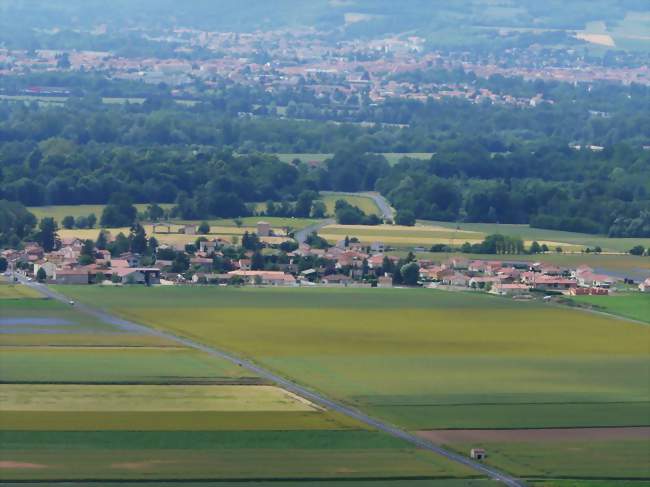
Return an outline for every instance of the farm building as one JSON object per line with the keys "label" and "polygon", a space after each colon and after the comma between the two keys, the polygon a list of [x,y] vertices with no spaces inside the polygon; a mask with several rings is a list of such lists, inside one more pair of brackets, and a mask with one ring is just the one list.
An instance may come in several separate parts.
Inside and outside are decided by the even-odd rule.
{"label": "farm building", "polygon": [[57,269],[54,274],[53,279],[57,284],[89,284],[89,275],[88,270],[82,269]]}
{"label": "farm building", "polygon": [[650,277],[640,284],[639,285],[639,290],[642,292],[646,293],[650,293]]}
{"label": "farm building", "polygon": [[269,223],[267,222],[261,221],[257,223],[257,233],[259,237],[267,237],[271,235],[271,228]]}
{"label": "farm building", "polygon": [[487,456],[485,449],[481,448],[472,448],[470,451],[470,457],[475,460],[480,460],[478,461],[485,459]]}

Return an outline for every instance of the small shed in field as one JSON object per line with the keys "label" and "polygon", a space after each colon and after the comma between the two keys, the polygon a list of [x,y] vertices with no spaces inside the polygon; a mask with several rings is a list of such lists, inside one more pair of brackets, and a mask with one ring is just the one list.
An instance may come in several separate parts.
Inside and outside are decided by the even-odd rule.
{"label": "small shed in field", "polygon": [[470,451],[470,457],[475,460],[479,460],[480,461],[486,458],[487,455],[485,449],[481,448],[472,448]]}

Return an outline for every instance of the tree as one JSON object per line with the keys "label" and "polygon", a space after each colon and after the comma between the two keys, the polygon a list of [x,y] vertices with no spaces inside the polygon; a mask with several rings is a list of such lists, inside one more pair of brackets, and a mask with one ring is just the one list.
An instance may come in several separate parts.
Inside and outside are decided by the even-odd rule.
{"label": "tree", "polygon": [[145,230],[143,226],[139,224],[135,224],[131,229],[129,237],[130,247],[130,251],[134,253],[143,254],[147,253],[147,245],[148,243]]}
{"label": "tree", "polygon": [[6,258],[2,257],[0,257],[0,273],[4,273],[7,269],[8,267],[8,262]]}
{"label": "tree", "polygon": [[532,241],[531,245],[529,250],[530,254],[538,254],[541,252],[541,248],[540,244],[536,241]]}
{"label": "tree", "polygon": [[153,204],[148,205],[147,209],[147,213],[149,218],[152,222],[156,222],[161,219],[164,215],[164,211],[162,207],[155,203]]}
{"label": "tree", "polygon": [[38,239],[40,244],[47,253],[57,249],[60,243],[58,235],[58,226],[53,217],[46,217],[40,220],[39,226]]}
{"label": "tree", "polygon": [[409,210],[402,210],[398,211],[395,220],[396,224],[400,225],[409,226],[415,226],[415,216],[413,212]]}
{"label": "tree", "polygon": [[62,223],[63,228],[67,229],[71,229],[74,228],[75,224],[75,218],[72,216],[68,215],[63,218],[61,223]]}
{"label": "tree", "polygon": [[122,194],[115,194],[104,208],[102,214],[100,222],[102,227],[129,227],[133,225],[137,216],[137,210],[133,204],[131,199],[128,195]]}
{"label": "tree", "polygon": [[82,265],[87,265],[95,262],[94,251],[94,242],[90,239],[86,239],[82,247],[78,261]]}
{"label": "tree", "polygon": [[253,255],[251,259],[251,269],[254,270],[263,270],[265,266],[265,260],[262,254],[258,251],[256,251]]}
{"label": "tree", "polygon": [[100,272],[97,272],[95,276],[95,283],[97,284],[102,284],[105,278],[104,273]]}
{"label": "tree", "polygon": [[317,200],[319,201],[314,201],[312,206],[311,217],[314,218],[324,218],[326,214],[327,211],[325,203],[323,201]]}
{"label": "tree", "polygon": [[97,222],[97,218],[95,214],[93,213],[92,213],[87,216],[87,228],[91,229],[94,228]]}
{"label": "tree", "polygon": [[40,267],[37,272],[36,274],[36,278],[38,282],[44,282],[47,278],[47,274],[44,268]]}
{"label": "tree", "polygon": [[104,250],[107,248],[108,242],[108,238],[106,233],[102,228],[99,233],[97,239],[95,243],[95,247],[100,250]]}
{"label": "tree", "polygon": [[201,234],[206,235],[210,233],[210,226],[207,221],[203,221],[199,226],[198,228],[198,232]]}
{"label": "tree", "polygon": [[400,272],[404,284],[410,286],[416,286],[419,278],[419,268],[418,264],[414,262],[409,262],[411,263],[406,264],[401,267]]}
{"label": "tree", "polygon": [[318,196],[314,191],[302,191],[299,196],[295,206],[294,213],[296,217],[302,217],[306,218],[310,216],[314,199]]}
{"label": "tree", "polygon": [[644,247],[642,245],[638,245],[629,250],[629,252],[631,255],[640,256],[644,255],[645,251]]}
{"label": "tree", "polygon": [[241,228],[243,224],[243,220],[240,218],[237,218],[233,219],[233,221],[238,228]]}

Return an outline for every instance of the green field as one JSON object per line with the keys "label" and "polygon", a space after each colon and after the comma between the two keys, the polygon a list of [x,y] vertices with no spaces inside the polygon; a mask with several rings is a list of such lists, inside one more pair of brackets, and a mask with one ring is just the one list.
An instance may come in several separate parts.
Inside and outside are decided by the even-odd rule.
{"label": "green field", "polygon": [[366,478],[429,478],[472,477],[471,471],[428,453],[405,448],[402,442],[373,432],[361,431],[254,431],[212,432],[47,432],[7,431],[0,433],[0,460],[7,465],[2,474],[3,480],[74,479],[183,480],[271,479]]}
{"label": "green field", "polygon": [[251,357],[283,374],[412,429],[441,428],[505,428],[565,426],[615,426],[648,424],[647,404],[650,399],[647,385],[650,375],[647,344],[650,328],[584,312],[483,296],[418,290],[365,290],[141,289],[134,290],[82,288],[63,289],[80,299],[100,303],[128,317]]}
{"label": "green field", "polygon": [[[475,477],[471,471],[429,453],[418,451],[402,442],[370,430],[350,418],[323,409],[263,381],[235,365],[157,337],[116,329],[74,308],[50,300],[16,299],[7,301],[0,316],[0,430],[0,480],[93,480],[104,485],[106,480],[162,480],[287,479],[370,478],[382,480],[399,478],[442,479]],[[474,485],[461,480],[456,485]]]}
{"label": "green field", "polygon": [[72,339],[71,344],[54,346],[12,346],[6,345],[0,348],[0,381],[18,383],[105,383],[126,382],[144,384],[238,383],[244,381],[255,381],[251,374],[243,374],[241,369],[226,362],[222,362],[197,351],[175,346],[140,346],[108,345],[84,346],[76,345]]}
{"label": "green field", "polygon": [[366,196],[358,195],[324,193],[320,200],[325,203],[328,215],[333,216],[335,215],[335,205],[337,200],[345,200],[350,204],[359,208],[365,213],[369,215],[373,214],[381,216],[380,210],[372,198]]}
{"label": "green field", "polygon": [[528,443],[516,442],[501,443],[487,442],[448,445],[458,452],[467,453],[471,448],[480,447],[485,448],[488,455],[486,463],[508,471],[517,476],[525,478],[556,478],[611,479],[612,485],[619,485],[619,479],[650,479],[650,467],[647,462],[650,457],[650,443],[646,441],[613,441],[568,442],[532,442]]}
{"label": "green field", "polygon": [[37,299],[41,297],[40,294],[28,287],[18,284],[16,285],[7,283],[0,278],[0,300],[13,299]]}
{"label": "green field", "polygon": [[650,294],[636,293],[622,294],[606,296],[577,296],[572,298],[575,302],[592,306],[597,310],[622,316],[650,323]]}

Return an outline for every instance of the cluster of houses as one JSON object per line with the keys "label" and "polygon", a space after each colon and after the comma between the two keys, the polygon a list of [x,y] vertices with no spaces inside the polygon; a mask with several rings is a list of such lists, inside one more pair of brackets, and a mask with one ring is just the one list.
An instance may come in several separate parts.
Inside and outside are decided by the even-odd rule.
{"label": "cluster of houses", "polygon": [[[570,295],[606,295],[624,280],[616,277],[596,272],[590,267],[583,265],[576,268],[560,267],[552,264],[521,262],[513,261],[509,262],[488,260],[470,260],[462,258],[452,258],[440,264],[421,263],[420,275],[423,282],[428,282],[430,287],[450,286],[456,288],[469,288],[483,290],[497,295],[518,296],[529,295],[532,291]],[[650,292],[650,278],[638,286],[642,292]]]}
{"label": "cluster of houses", "polygon": [[[75,238],[64,240],[58,250],[46,253],[37,243],[29,243],[21,250],[4,250],[1,254],[8,262],[10,270],[23,272],[26,276],[60,284],[91,284],[96,283],[157,285],[162,284],[223,284],[286,286],[391,287],[397,282],[393,274],[399,271],[400,259],[385,252],[384,244],[376,243],[369,246],[346,239],[327,249],[314,248],[304,243],[294,250],[287,252],[277,251],[282,257],[255,269],[253,252],[238,248],[237,258],[226,257],[223,250],[236,244],[223,239],[201,240],[196,250],[185,254],[190,267],[185,271],[173,271],[173,261],[159,258],[149,265],[144,265],[142,256],[129,252],[114,257],[106,250],[94,249],[93,262],[85,265],[80,264],[84,242]],[[417,263],[419,267],[419,284],[432,288],[478,290],[504,296],[521,297],[530,296],[532,292],[573,295],[606,295],[616,288],[621,279],[599,273],[588,267],[566,268],[550,264],[512,261],[472,260],[461,257],[453,257],[440,262],[420,259]],[[640,292],[650,292],[650,277],[638,286]],[[214,270],[214,258],[226,263],[218,272]]]}

